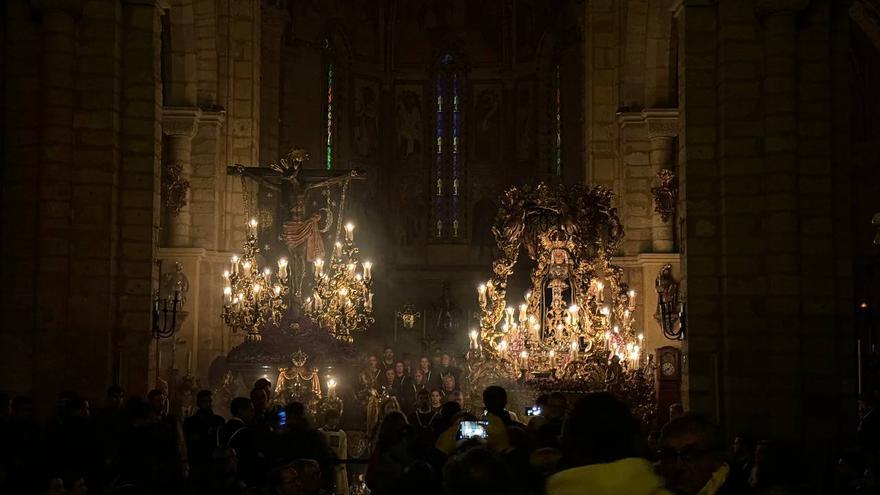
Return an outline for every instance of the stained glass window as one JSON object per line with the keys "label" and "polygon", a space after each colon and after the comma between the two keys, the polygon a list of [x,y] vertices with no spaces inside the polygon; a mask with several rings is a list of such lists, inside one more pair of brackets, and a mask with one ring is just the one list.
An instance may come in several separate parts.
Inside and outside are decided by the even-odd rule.
{"label": "stained glass window", "polygon": [[562,173],[562,130],[561,107],[561,83],[560,64],[555,64],[552,78],[552,107],[553,111],[552,120],[553,127],[552,140],[552,154],[551,173],[557,177],[561,177]]}
{"label": "stained glass window", "polygon": [[325,114],[326,128],[325,151],[324,149],[326,170],[332,169],[335,156],[335,152],[334,148],[336,139],[335,133],[334,108],[334,94],[335,90],[333,53],[331,40],[327,38],[324,43],[324,51],[326,74]]}
{"label": "stained glass window", "polygon": [[462,105],[463,75],[456,67],[454,58],[447,53],[440,60],[441,64],[435,78],[435,143],[434,164],[432,168],[432,216],[431,223],[433,240],[460,241],[464,236],[465,229],[464,206],[464,169]]}

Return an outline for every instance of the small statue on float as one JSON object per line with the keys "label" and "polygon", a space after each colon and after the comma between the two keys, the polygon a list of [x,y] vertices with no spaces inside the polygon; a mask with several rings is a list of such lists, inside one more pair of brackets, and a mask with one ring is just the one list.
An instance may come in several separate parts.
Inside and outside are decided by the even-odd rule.
{"label": "small statue on float", "polygon": [[293,402],[299,402],[305,405],[309,410],[313,410],[316,403],[322,396],[320,381],[317,369],[308,370],[305,365],[309,356],[301,350],[298,350],[291,355],[292,366],[287,368],[280,368],[275,391],[277,399],[282,404]]}

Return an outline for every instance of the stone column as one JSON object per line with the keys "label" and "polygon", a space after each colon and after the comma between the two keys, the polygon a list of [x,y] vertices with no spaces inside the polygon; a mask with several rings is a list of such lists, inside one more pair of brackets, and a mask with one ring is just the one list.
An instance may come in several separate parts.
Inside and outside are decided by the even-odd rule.
{"label": "stone column", "polygon": [[[167,163],[163,166],[163,193],[166,199],[167,227],[168,235],[166,244],[170,247],[189,247],[191,243],[191,228],[192,222],[190,210],[190,191],[189,182],[192,172],[191,154],[192,140],[196,133],[201,112],[198,108],[180,107],[164,107],[162,118],[162,132],[168,139]],[[179,188],[183,189],[182,197],[170,204],[168,197],[174,197],[173,190]]]}
{"label": "stone column", "polygon": [[[643,112],[647,126],[650,145],[649,160],[651,168],[651,174],[655,181],[659,173],[663,170],[675,171],[675,148],[678,129],[678,109],[668,110],[647,110]],[[658,212],[652,210],[651,235],[653,253],[669,253],[674,251],[674,230],[675,214],[664,220]]]}

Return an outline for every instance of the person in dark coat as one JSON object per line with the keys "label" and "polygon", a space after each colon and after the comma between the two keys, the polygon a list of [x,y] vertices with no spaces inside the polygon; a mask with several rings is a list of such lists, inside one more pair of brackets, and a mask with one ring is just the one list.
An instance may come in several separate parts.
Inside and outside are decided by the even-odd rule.
{"label": "person in dark coat", "polygon": [[217,445],[216,439],[218,430],[225,424],[223,418],[213,412],[213,396],[211,390],[200,390],[197,395],[197,410],[193,415],[185,419],[183,426],[191,470],[190,475],[194,484],[199,487],[205,486],[210,473],[212,454]]}

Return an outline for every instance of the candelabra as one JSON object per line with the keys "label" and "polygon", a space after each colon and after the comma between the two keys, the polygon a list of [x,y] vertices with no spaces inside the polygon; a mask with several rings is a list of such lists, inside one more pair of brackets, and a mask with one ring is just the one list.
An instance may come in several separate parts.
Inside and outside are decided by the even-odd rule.
{"label": "candelabra", "polygon": [[[480,327],[470,331],[469,365],[472,383],[480,386],[497,381],[514,380],[550,390],[607,390],[625,395],[629,402],[650,409],[653,405],[653,385],[649,362],[644,362],[643,337],[636,327],[636,292],[621,281],[622,269],[610,262],[623,237],[623,230],[612,202],[612,193],[600,187],[590,189],[582,185],[552,187],[542,184],[535,188],[511,188],[504,197],[493,229],[500,254],[493,264],[493,277],[477,288],[480,311]],[[516,308],[507,302],[507,283],[523,247],[535,264],[530,277],[530,290]]]}
{"label": "candelabra", "polygon": [[572,254],[577,251],[571,239],[561,240],[559,231],[543,234],[542,251],[537,253],[537,265],[532,274],[532,287],[518,307],[506,306],[506,292],[498,289],[496,281],[491,280],[478,287],[479,304],[482,311],[481,330],[470,333],[470,349],[476,353],[487,352],[525,378],[559,378],[573,364],[582,361],[588,354],[596,354],[609,363],[615,356],[624,368],[634,370],[641,367],[643,336],[635,327],[636,292],[620,281],[619,270],[610,264],[597,264],[586,279],[576,268],[578,264]]}
{"label": "candelabra", "polygon": [[247,332],[247,340],[252,342],[261,341],[260,328],[269,321],[275,324],[279,322],[283,311],[287,309],[288,281],[288,262],[286,258],[278,259],[278,279],[273,279],[272,270],[268,267],[261,269],[258,257],[259,251],[257,239],[257,219],[251,219],[247,224],[245,242],[242,255],[236,255],[231,258],[231,267],[223,273],[224,282],[223,295],[224,300],[222,318],[234,331],[243,330]]}
{"label": "candelabra", "polygon": [[373,266],[371,262],[360,263],[358,257],[359,251],[354,242],[354,225],[349,223],[345,225],[345,241],[337,241],[326,269],[324,260],[319,258],[314,261],[314,270],[315,284],[312,296],[307,298],[304,303],[304,313],[321,327],[341,341],[351,342],[353,333],[365,330],[374,323],[373,312],[372,271]]}

